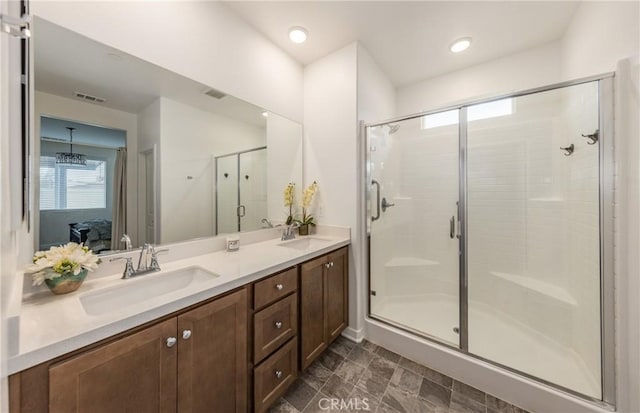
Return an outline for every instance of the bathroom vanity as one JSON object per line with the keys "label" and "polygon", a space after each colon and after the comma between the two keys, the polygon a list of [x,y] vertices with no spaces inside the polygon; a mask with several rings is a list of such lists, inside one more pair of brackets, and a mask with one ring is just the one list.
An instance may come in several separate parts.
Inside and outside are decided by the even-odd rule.
{"label": "bathroom vanity", "polygon": [[[136,280],[120,280],[117,274],[90,281],[77,292],[64,297],[31,298],[23,303],[21,352],[10,361],[10,412],[111,412],[115,411],[204,412],[263,412],[287,390],[302,369],[306,368],[348,325],[348,229],[345,234],[304,238],[283,242],[273,239],[242,246],[239,252],[218,251],[166,263],[159,273],[138,277],[144,284]],[[216,274],[192,289],[182,289],[182,296],[167,294],[162,304],[159,300],[108,309],[95,304],[98,297],[107,296],[122,285],[132,288],[150,285],[143,277],[151,281],[166,274],[177,279],[187,273],[200,278],[203,271]],[[56,327],[60,337],[27,337],[30,326],[39,317],[61,319]],[[83,315],[63,320],[67,311],[81,311],[84,305]],[[85,345],[76,345],[116,330],[120,331]],[[38,362],[44,353],[52,357]]]}

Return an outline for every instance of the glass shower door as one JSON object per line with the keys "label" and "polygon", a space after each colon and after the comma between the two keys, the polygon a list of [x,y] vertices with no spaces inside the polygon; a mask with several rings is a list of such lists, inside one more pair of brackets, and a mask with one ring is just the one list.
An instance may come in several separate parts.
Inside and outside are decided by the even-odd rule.
{"label": "glass shower door", "polygon": [[481,357],[596,399],[601,399],[600,281],[599,124],[598,82],[591,82],[468,107],[469,119],[467,138],[467,223],[469,352]]}
{"label": "glass shower door", "polygon": [[370,313],[373,317],[459,347],[459,225],[458,221],[459,169],[458,109],[367,128],[369,151],[369,175],[371,179],[369,192],[370,224]]}

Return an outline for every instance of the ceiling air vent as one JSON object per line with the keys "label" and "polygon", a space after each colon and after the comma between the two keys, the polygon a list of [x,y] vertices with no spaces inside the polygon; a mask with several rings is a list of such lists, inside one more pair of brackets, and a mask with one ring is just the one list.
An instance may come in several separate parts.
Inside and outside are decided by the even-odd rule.
{"label": "ceiling air vent", "polygon": [[217,99],[221,99],[226,96],[226,94],[218,90],[212,88],[208,88],[204,93],[209,96]]}
{"label": "ceiling air vent", "polygon": [[107,100],[106,99],[99,97],[94,96],[84,93],[78,92],[74,92],[74,96],[80,99],[95,103],[103,103]]}

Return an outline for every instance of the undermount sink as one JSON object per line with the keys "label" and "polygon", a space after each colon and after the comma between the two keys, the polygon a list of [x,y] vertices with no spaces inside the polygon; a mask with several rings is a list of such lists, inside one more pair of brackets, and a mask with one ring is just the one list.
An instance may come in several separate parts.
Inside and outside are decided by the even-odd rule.
{"label": "undermount sink", "polygon": [[328,245],[331,241],[327,239],[311,237],[305,237],[307,236],[291,240],[282,242],[276,245],[283,247],[299,250],[317,249],[324,247]]}
{"label": "undermount sink", "polygon": [[88,315],[101,315],[125,307],[153,299],[166,294],[173,293],[191,286],[208,281],[219,276],[196,266],[164,273],[143,275],[129,280],[122,280],[120,285],[82,294],[80,298],[81,303]]}

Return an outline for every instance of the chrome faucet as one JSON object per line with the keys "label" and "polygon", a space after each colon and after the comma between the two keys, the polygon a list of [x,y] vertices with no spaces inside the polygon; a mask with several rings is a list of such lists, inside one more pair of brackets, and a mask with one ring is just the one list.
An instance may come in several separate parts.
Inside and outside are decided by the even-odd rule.
{"label": "chrome faucet", "polygon": [[126,260],[125,268],[123,272],[122,279],[128,279],[136,276],[150,273],[160,271],[160,267],[157,258],[157,253],[168,251],[168,249],[157,250],[150,244],[145,244],[141,247],[137,270],[133,268],[132,257],[119,257],[110,259],[110,262],[120,260]]}
{"label": "chrome faucet", "polygon": [[261,221],[261,223],[266,225],[267,228],[274,228],[274,226],[270,220],[266,218],[263,218]]}
{"label": "chrome faucet", "polygon": [[289,225],[286,225],[284,228],[281,239],[283,241],[295,239],[295,229],[299,227],[299,223],[298,222],[294,222]]}
{"label": "chrome faucet", "polygon": [[120,241],[125,243],[125,248],[127,251],[132,249],[132,243],[131,238],[127,235],[129,234],[123,234],[122,239],[121,237]]}

